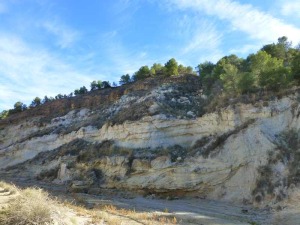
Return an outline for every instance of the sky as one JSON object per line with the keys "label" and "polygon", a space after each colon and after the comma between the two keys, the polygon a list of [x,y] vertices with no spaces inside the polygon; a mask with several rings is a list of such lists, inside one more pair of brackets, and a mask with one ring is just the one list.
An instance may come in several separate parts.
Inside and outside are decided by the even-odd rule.
{"label": "sky", "polygon": [[67,94],[82,86],[89,87],[92,80],[106,80],[117,82],[122,74],[132,74],[144,65],[150,66],[154,63],[164,63],[173,57],[181,64],[194,67],[205,61],[217,62],[223,56],[233,54],[243,57],[256,52],[265,44],[276,43],[279,37],[287,36],[294,45],[300,44],[300,0],[241,0],[237,1],[229,0],[75,0],[0,0],[0,111],[12,108],[15,102],[20,101],[28,105],[35,97],[54,96],[58,94]]}

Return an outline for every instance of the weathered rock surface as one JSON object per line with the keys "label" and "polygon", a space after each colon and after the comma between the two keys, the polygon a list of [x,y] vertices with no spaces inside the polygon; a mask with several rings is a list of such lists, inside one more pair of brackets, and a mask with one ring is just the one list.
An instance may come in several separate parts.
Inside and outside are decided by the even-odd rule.
{"label": "weathered rock surface", "polygon": [[[217,112],[199,115],[200,106],[194,107],[196,99],[200,101],[205,101],[202,93],[195,91],[189,95],[181,96],[173,85],[156,87],[139,96],[126,94],[116,100],[109,106],[102,110],[87,108],[71,111],[48,122],[40,123],[40,117],[35,117],[5,126],[0,130],[0,168],[18,172],[27,176],[35,177],[40,176],[41,171],[54,170],[55,176],[54,182],[68,182],[72,180],[80,181],[94,187],[123,189],[148,193],[159,193],[169,195],[188,195],[242,202],[253,202],[264,205],[273,200],[266,196],[280,196],[274,192],[280,193],[286,189],[286,198],[292,182],[287,182],[276,186],[266,195],[262,188],[258,189],[258,180],[262,177],[261,168],[270,164],[270,152],[278,151],[278,142],[282,133],[300,129],[298,93],[263,104],[259,102],[255,105],[249,104],[237,104],[223,109]],[[285,181],[291,173],[287,158],[275,162],[270,168],[272,174],[278,174],[278,183]],[[124,120],[122,112],[131,108],[135,104],[143,104],[143,117],[134,120],[128,115],[131,119]],[[164,111],[167,106],[176,108],[185,105],[181,111],[182,115],[172,114]],[[97,120],[102,113],[107,116],[107,121],[102,123]],[[294,187],[298,186],[297,182],[293,181]],[[274,204],[281,201],[275,199]],[[105,144],[108,140],[112,144]],[[75,142],[75,146],[68,145]],[[116,118],[122,119],[117,122]]]}

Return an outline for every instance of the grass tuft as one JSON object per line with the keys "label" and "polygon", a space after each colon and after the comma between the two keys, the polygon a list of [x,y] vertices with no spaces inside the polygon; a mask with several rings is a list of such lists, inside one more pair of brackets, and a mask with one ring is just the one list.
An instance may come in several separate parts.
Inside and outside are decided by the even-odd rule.
{"label": "grass tuft", "polygon": [[45,193],[42,189],[34,188],[27,188],[23,190],[10,185],[5,184],[1,181],[0,185],[2,188],[6,186],[9,190],[14,190],[17,194],[16,196],[12,197],[7,207],[6,207],[1,211],[0,224],[5,225],[47,225],[54,224],[54,221],[59,221],[59,224],[65,224],[59,211],[60,206],[59,203],[51,198],[50,197],[46,191]]}

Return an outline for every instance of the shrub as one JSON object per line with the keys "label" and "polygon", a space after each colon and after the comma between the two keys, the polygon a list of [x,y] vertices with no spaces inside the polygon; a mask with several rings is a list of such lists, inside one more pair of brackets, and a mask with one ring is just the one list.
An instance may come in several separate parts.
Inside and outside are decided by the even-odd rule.
{"label": "shrub", "polygon": [[58,203],[52,199],[51,199],[49,195],[41,189],[33,188],[28,188],[24,190],[18,189],[18,194],[16,197],[12,198],[7,207],[3,211],[0,220],[1,225],[16,225],[14,224],[23,225],[40,225],[53,224],[56,220],[60,224],[64,224],[58,210]]}

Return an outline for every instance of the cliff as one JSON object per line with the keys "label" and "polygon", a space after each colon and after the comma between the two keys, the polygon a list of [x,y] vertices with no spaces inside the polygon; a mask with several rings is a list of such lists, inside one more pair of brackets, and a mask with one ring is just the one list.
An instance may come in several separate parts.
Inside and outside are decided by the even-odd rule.
{"label": "cliff", "polygon": [[192,196],[238,202],[250,203],[260,206],[271,204],[280,204],[287,200],[298,190],[300,169],[296,162],[300,159],[298,130],[300,125],[299,93],[297,91],[281,98],[275,98],[271,101],[258,101],[254,104],[239,103],[228,105],[214,112],[208,112],[207,107],[211,100],[204,94],[199,79],[194,76],[181,76],[174,78],[141,81],[135,84],[93,92],[88,95],[56,101],[19,114],[0,122],[0,167],[3,174],[47,181],[57,184],[68,183],[71,191],[83,191],[92,193],[109,188],[138,192],[146,195],[153,194],[172,197],[179,196]]}

